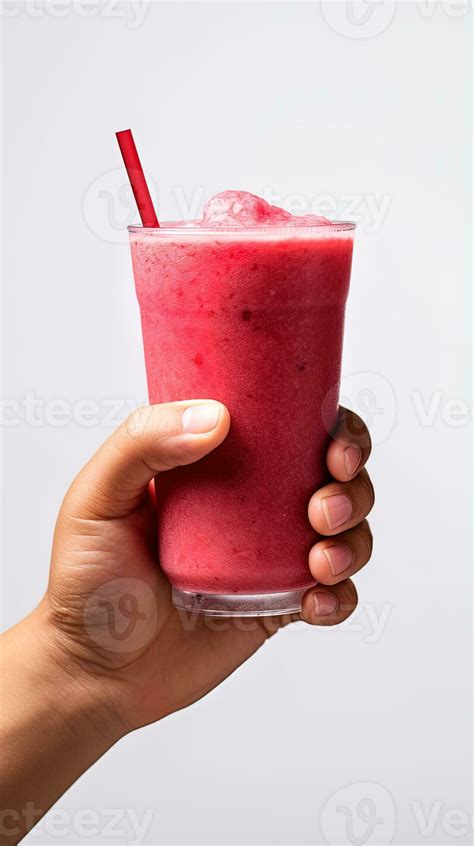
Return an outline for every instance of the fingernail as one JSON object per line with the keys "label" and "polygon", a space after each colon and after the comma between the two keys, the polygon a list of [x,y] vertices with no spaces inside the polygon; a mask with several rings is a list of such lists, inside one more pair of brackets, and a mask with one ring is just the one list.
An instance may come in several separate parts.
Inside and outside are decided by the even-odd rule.
{"label": "fingernail", "polygon": [[349,546],[340,544],[342,545],[333,545],[324,549],[323,551],[328,561],[333,576],[336,576],[342,573],[350,567],[353,561],[353,552]]}
{"label": "fingernail", "polygon": [[350,477],[355,473],[361,461],[362,457],[362,452],[359,446],[351,445],[346,447],[344,451],[344,460],[346,468],[347,473]]}
{"label": "fingernail", "polygon": [[348,496],[340,494],[324,498],[322,502],[323,511],[329,528],[334,529],[348,521],[352,514],[352,503]]}
{"label": "fingernail", "polygon": [[338,600],[334,594],[327,592],[316,591],[313,595],[315,613],[319,617],[328,615],[334,612],[338,605]]}
{"label": "fingernail", "polygon": [[210,432],[216,428],[221,412],[221,406],[216,403],[204,404],[187,407],[182,416],[182,427],[184,432],[195,434],[201,434]]}

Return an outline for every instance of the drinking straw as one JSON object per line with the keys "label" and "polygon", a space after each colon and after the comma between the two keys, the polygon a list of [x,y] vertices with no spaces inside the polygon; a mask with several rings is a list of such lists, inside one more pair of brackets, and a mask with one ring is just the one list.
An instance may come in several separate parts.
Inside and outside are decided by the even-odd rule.
{"label": "drinking straw", "polygon": [[127,129],[116,133],[116,135],[130,182],[137,205],[143,226],[151,228],[159,228],[159,224],[136,147],[131,130]]}

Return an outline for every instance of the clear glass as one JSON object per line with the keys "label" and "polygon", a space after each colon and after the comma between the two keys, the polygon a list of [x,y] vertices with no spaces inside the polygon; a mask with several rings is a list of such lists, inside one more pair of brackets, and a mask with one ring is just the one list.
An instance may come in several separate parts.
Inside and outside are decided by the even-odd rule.
{"label": "clear glass", "polygon": [[157,228],[144,227],[136,225],[128,226],[129,235],[150,236],[156,238],[182,236],[192,239],[201,237],[205,238],[214,237],[220,240],[226,240],[247,241],[251,238],[269,238],[273,240],[306,237],[310,238],[331,236],[337,233],[351,233],[356,229],[356,223],[347,221],[339,221],[326,224],[286,225],[276,225],[237,227],[202,227],[194,225],[183,226],[172,222],[164,222]]}
{"label": "clear glass", "polygon": [[308,567],[308,552],[317,538],[309,525],[306,510],[310,494],[327,480],[325,456],[330,430],[336,419],[345,303],[349,284],[354,223],[204,228],[194,225],[163,224],[160,228],[129,227],[135,281],[141,314],[150,402],[213,398],[227,405],[233,422],[225,442],[201,461],[161,475],[157,483],[157,509],[161,566],[172,584],[175,608],[216,616],[262,616],[299,612],[304,593],[315,584]]}
{"label": "clear glass", "polygon": [[184,611],[220,617],[240,617],[275,616],[292,613],[297,613],[301,611],[302,599],[308,588],[305,587],[297,590],[264,594],[224,594],[196,593],[172,588],[172,600],[175,607]]}

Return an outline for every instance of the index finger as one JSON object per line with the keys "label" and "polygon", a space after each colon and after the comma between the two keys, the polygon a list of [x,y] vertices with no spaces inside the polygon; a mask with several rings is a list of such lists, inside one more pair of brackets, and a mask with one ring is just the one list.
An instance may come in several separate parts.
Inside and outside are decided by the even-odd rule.
{"label": "index finger", "polygon": [[369,432],[365,423],[358,415],[346,408],[340,406],[338,421],[334,430],[327,454],[327,465],[330,473],[334,479],[344,482],[353,478],[367,462],[371,451],[371,440]]}

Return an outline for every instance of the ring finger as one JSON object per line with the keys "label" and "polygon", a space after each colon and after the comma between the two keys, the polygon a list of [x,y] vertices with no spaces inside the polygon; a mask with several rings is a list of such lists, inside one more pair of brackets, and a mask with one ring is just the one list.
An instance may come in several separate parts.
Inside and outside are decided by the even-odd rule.
{"label": "ring finger", "polygon": [[334,537],[323,539],[313,546],[309,554],[309,565],[311,573],[318,583],[328,585],[334,585],[358,572],[370,559],[372,551],[372,536],[368,522],[365,520],[354,528]]}

